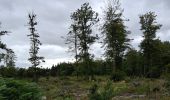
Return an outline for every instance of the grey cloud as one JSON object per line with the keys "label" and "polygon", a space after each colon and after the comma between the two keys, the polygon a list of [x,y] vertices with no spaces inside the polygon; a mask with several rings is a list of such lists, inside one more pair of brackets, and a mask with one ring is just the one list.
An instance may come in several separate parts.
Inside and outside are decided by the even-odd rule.
{"label": "grey cloud", "polygon": [[[11,48],[15,51],[18,57],[17,66],[21,67],[22,66],[30,66],[30,64],[27,60],[29,56],[29,39],[26,35],[30,33],[27,26],[26,27],[28,19],[27,16],[29,12],[34,11],[37,15],[38,26],[37,27],[38,32],[40,35],[40,39],[43,44],[40,50],[40,55],[44,56],[47,62],[41,65],[48,66],[54,64],[52,63],[57,63],[61,61],[72,61],[73,57],[71,54],[67,53],[67,45],[65,45],[64,41],[61,37],[66,35],[68,33],[71,20],[70,19],[70,14],[78,8],[85,2],[89,1],[93,8],[100,14],[102,14],[102,10],[101,7],[104,7],[104,0],[43,0],[45,1],[39,0],[0,0],[0,22],[2,22],[2,30],[8,30],[12,32],[9,35],[2,38],[5,43]],[[169,0],[139,0],[141,1],[135,0],[121,0],[122,6],[124,9],[124,17],[131,20],[125,24],[129,27],[127,28],[133,33],[129,37],[135,39],[131,43],[136,49],[142,39],[142,34],[140,30],[139,18],[139,14],[143,14],[149,11],[155,11],[158,16],[158,23],[163,24],[163,26],[159,32],[158,30],[158,37],[163,40],[168,40],[170,37],[170,23],[169,25],[170,20],[169,18],[170,12],[169,8],[170,2]],[[102,46],[97,43],[91,46],[91,53],[94,53],[97,58],[103,57],[104,50],[100,48]],[[100,31],[95,31],[96,33],[100,33]],[[93,28],[98,30],[98,27]]]}
{"label": "grey cloud", "polygon": [[66,58],[70,55],[67,53],[67,48],[65,47],[63,47],[55,45],[45,45],[41,47],[40,55],[42,55],[50,59],[61,58]]}
{"label": "grey cloud", "polygon": [[124,1],[122,0],[122,6],[124,9],[124,16],[131,20],[128,22],[126,22],[126,24],[131,32],[131,35],[130,33],[129,37],[134,39],[135,40],[131,41],[132,45],[137,49],[140,42],[142,36],[142,32],[140,31],[139,16],[139,15],[144,14],[147,12],[152,11],[156,13],[157,15],[157,21],[158,23],[163,25],[159,31],[157,33],[157,37],[160,37],[161,40],[168,40],[170,32],[169,31],[170,27],[169,18],[170,10],[168,9],[170,2],[169,0],[143,0],[139,1],[133,0]]}
{"label": "grey cloud", "polygon": [[[52,63],[47,61],[52,61],[53,58],[54,60],[57,59],[59,60],[60,59],[64,59],[67,60],[69,57],[71,60],[71,57],[72,59],[71,54],[67,53],[67,48],[65,47],[63,47],[55,45],[44,45],[40,47],[40,50],[39,55],[45,57],[45,61],[47,62],[43,63],[43,64],[47,65],[45,64]],[[9,47],[12,48],[16,54],[18,60],[16,64],[17,64],[17,67],[22,67],[22,63],[25,63],[23,65],[25,66],[23,67],[28,67],[32,65],[30,64],[32,63],[28,62],[29,54],[29,50],[30,46],[28,45],[14,45]],[[54,62],[54,65],[56,62],[58,61]],[[59,61],[63,61],[61,60]]]}

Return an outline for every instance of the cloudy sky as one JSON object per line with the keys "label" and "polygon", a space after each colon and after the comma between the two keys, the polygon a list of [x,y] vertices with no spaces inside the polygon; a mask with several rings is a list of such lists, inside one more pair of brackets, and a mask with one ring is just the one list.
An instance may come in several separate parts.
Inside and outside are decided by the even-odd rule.
{"label": "cloudy sky", "polygon": [[[104,6],[104,0],[0,0],[0,21],[2,24],[0,30],[7,30],[11,32],[8,36],[4,36],[2,39],[8,46],[14,50],[17,56],[17,60],[16,65],[18,67],[26,67],[30,66],[30,62],[26,61],[29,57],[29,50],[30,46],[29,44],[29,40],[27,36],[29,33],[27,25],[28,19],[27,17],[28,13],[33,11],[37,14],[37,18],[38,24],[37,29],[40,35],[40,40],[43,44],[40,50],[40,55],[44,56],[46,61],[46,62],[41,65],[45,67],[49,67],[53,64],[56,64],[60,62],[67,61],[73,61],[72,55],[67,52],[67,45],[65,45],[64,41],[61,37],[66,35],[69,31],[68,29],[71,22],[70,18],[70,14],[78,8],[85,2],[89,2],[93,9],[100,14],[100,18],[102,15],[102,9]],[[122,6],[124,9],[124,16],[131,21],[125,23],[128,27],[128,28],[132,33],[128,36],[135,39],[130,43],[137,49],[139,44],[142,39],[142,35],[140,31],[139,19],[139,15],[150,11],[154,11],[158,15],[157,18],[158,23],[162,24],[164,26],[157,33],[157,37],[164,41],[166,40],[170,40],[170,17],[169,19],[170,13],[170,0],[121,0]],[[100,44],[96,43],[91,47],[92,51],[91,52],[95,54],[96,58],[102,57],[103,50],[100,48]],[[98,27],[93,28],[98,30]],[[96,32],[99,33],[101,32]]]}

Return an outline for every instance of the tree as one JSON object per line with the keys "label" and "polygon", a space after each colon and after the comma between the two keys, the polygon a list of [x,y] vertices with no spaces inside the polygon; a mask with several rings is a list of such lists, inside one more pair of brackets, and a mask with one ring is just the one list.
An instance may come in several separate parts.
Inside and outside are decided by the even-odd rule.
{"label": "tree", "polygon": [[162,42],[162,41],[158,39],[154,39],[156,40],[153,40],[153,46],[152,50],[153,48],[152,52],[153,51],[151,55],[152,55],[151,58],[152,56],[151,60],[152,58],[152,66],[149,66],[149,70],[150,68],[149,73],[150,75],[147,76],[152,77],[154,76],[156,78],[160,76],[164,72],[167,70],[166,65],[170,64],[170,59],[169,61],[170,57],[170,51],[169,53],[170,49],[170,43],[168,41]]}
{"label": "tree", "polygon": [[7,53],[4,58],[5,64],[7,67],[14,67],[15,65],[16,56],[13,50],[11,49],[6,49]]}
{"label": "tree", "polygon": [[78,49],[79,43],[78,36],[78,32],[76,24],[77,24],[75,20],[72,19],[74,19],[74,14],[72,14],[71,17],[72,21],[73,20],[73,24],[71,24],[69,33],[67,34],[66,43],[67,44],[69,44],[69,51],[73,52],[75,55],[75,63],[77,76],[78,78]]}
{"label": "tree", "polygon": [[[72,24],[71,24],[69,33],[67,34],[66,43],[67,44],[69,44],[69,51],[76,53],[75,54],[75,59],[77,63],[78,60],[78,44],[79,40],[78,39],[78,35],[76,25]],[[76,23],[75,22],[75,24],[76,24]]]}
{"label": "tree", "polygon": [[124,70],[126,71],[127,75],[132,76],[142,76],[143,74],[143,58],[141,52],[138,51],[134,49],[129,49],[126,53],[125,57],[124,58],[123,67],[124,65]]}
{"label": "tree", "polygon": [[144,64],[145,62],[144,69],[145,67],[144,71],[146,71],[143,73],[147,74],[145,73],[149,71],[149,67],[153,66],[152,63],[153,63],[153,59],[154,55],[152,53],[154,49],[153,50],[154,46],[153,47],[154,42],[153,44],[155,37],[156,39],[156,34],[157,30],[159,30],[160,29],[162,25],[158,24],[157,24],[156,20],[156,16],[154,12],[149,12],[145,14],[140,16],[141,31],[143,31],[143,36],[144,40],[141,42],[140,47],[144,57]]}
{"label": "tree", "polygon": [[164,65],[169,65],[170,63],[170,59],[169,61],[170,57],[170,42],[168,41],[164,41],[166,42],[163,42],[161,50],[162,52],[162,58],[161,58],[163,62]]}
{"label": "tree", "polygon": [[105,14],[103,19],[104,21],[104,25],[103,23],[101,30],[102,28],[102,34],[104,38],[103,45],[103,46],[105,49],[105,55],[109,61],[110,60],[113,64],[113,71],[116,71],[117,67],[118,68],[120,69],[122,65],[122,58],[124,54],[124,51],[128,48],[130,39],[127,38],[129,31],[126,30],[126,26],[124,25],[124,21],[127,21],[122,18],[123,11],[120,7],[120,5],[119,0],[116,0],[108,2],[107,8],[104,10],[104,14]]}
{"label": "tree", "polygon": [[[8,35],[6,34],[10,32],[7,31],[0,31],[0,49],[5,50],[7,49],[6,44],[5,44],[1,41],[1,37],[5,35]],[[4,59],[5,54],[4,53],[0,53],[0,61],[1,63],[2,59]],[[1,26],[1,22],[0,24]]]}
{"label": "tree", "polygon": [[[97,34],[96,36],[92,34],[92,26],[96,24],[99,20],[98,17],[98,13],[96,13],[96,12],[92,10],[91,5],[90,7],[89,3],[84,3],[81,7],[81,8],[77,10],[77,11],[73,13],[71,17],[74,22],[73,28],[72,28],[75,32],[73,33],[77,33],[78,41],[78,47],[77,47],[79,51],[78,53],[78,57],[80,58],[76,58],[80,61],[84,62],[84,66],[86,67],[86,74],[89,75],[91,74],[90,61],[90,60],[92,57],[93,56],[89,53],[90,45],[92,45],[94,43],[97,38]],[[75,34],[74,36],[76,36]]]}
{"label": "tree", "polygon": [[37,73],[36,69],[37,71],[37,66],[40,65],[41,61],[44,62],[44,57],[38,56],[38,52],[40,48],[38,47],[41,45],[42,45],[38,38],[40,37],[38,33],[36,32],[37,30],[35,28],[36,24],[37,26],[36,18],[36,14],[32,13],[28,15],[29,20],[28,24],[29,26],[30,34],[26,36],[30,37],[31,44],[30,53],[29,51],[30,55],[30,58],[28,60],[32,63],[32,67],[34,67],[34,76],[33,81],[38,81],[38,78],[36,74]]}

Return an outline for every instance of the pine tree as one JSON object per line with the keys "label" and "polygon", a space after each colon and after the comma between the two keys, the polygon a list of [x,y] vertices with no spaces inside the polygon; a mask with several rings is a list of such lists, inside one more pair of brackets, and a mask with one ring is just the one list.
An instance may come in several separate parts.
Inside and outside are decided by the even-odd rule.
{"label": "pine tree", "polygon": [[105,49],[105,55],[108,60],[112,62],[113,66],[113,71],[116,71],[116,69],[120,69],[122,65],[122,59],[124,55],[124,51],[128,48],[130,39],[127,38],[128,33],[130,33],[130,32],[126,30],[126,26],[124,25],[124,21],[128,21],[122,18],[123,11],[120,7],[120,5],[119,0],[115,0],[108,2],[107,8],[104,11],[104,19],[103,17],[104,23],[101,28],[102,30],[102,34],[104,38],[103,45],[103,46]]}
{"label": "pine tree", "polygon": [[34,76],[33,81],[38,81],[38,78],[36,74],[37,72],[37,66],[40,65],[41,61],[44,62],[44,57],[38,56],[38,52],[40,48],[39,49],[40,44],[41,46],[42,44],[39,40],[38,38],[40,37],[38,33],[35,31],[38,31],[34,28],[36,28],[35,26],[37,25],[36,18],[36,14],[32,13],[28,15],[29,20],[28,24],[29,26],[30,34],[27,36],[30,37],[31,44],[30,53],[29,51],[30,55],[30,58],[28,60],[32,63],[32,67],[34,67]]}
{"label": "pine tree", "polygon": [[144,69],[144,74],[149,71],[149,67],[152,67],[152,57],[155,57],[152,54],[152,53],[154,49],[153,50],[154,46],[153,48],[154,39],[156,38],[156,34],[157,30],[159,30],[160,29],[162,25],[158,24],[157,24],[156,20],[156,16],[154,12],[149,12],[145,14],[140,16],[141,31],[143,31],[143,36],[144,40],[141,42],[140,47],[144,57],[144,64],[145,62]]}

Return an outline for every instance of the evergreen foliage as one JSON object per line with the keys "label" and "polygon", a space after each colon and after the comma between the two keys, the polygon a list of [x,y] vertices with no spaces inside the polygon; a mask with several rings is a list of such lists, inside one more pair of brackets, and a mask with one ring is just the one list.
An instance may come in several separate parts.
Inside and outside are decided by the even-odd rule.
{"label": "evergreen foliage", "polygon": [[0,99],[3,100],[41,100],[42,94],[40,91],[40,90],[36,84],[32,83],[24,82],[25,81],[20,81],[12,79],[6,79],[0,78]]}
{"label": "evergreen foliage", "polygon": [[36,74],[37,73],[36,69],[38,68],[35,68],[42,62],[40,61],[45,62],[44,59],[44,57],[38,56],[38,52],[40,48],[39,49],[39,45],[43,45],[42,44],[39,40],[38,38],[40,37],[38,33],[35,31],[38,31],[34,28],[36,28],[35,26],[37,25],[36,18],[36,14],[32,13],[28,15],[29,21],[28,23],[29,27],[30,33],[31,34],[27,35],[30,39],[31,43],[30,42],[31,46],[29,54],[30,52],[30,58],[28,60],[32,63],[32,67],[35,67],[34,70],[34,76],[33,80],[36,81],[38,80],[38,78]]}

